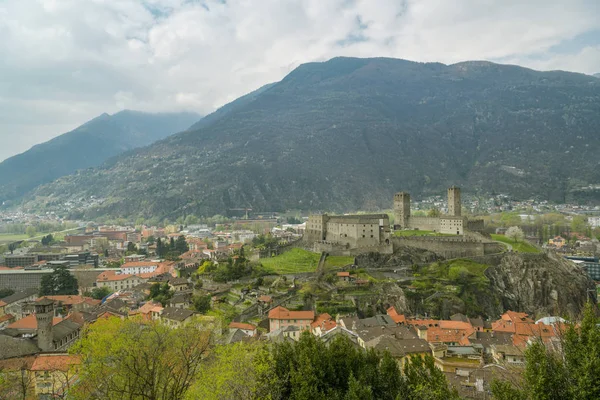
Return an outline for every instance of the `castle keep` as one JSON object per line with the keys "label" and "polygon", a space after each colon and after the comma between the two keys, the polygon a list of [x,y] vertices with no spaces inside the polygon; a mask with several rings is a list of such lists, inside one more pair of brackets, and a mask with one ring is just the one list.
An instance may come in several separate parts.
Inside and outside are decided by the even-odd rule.
{"label": "castle keep", "polygon": [[306,226],[305,235],[308,240],[314,242],[324,241],[351,248],[377,246],[383,243],[389,244],[390,234],[390,226],[388,214],[356,215],[328,216],[327,214],[310,215]]}
{"label": "castle keep", "polygon": [[412,229],[425,230],[448,234],[463,235],[465,230],[478,231],[483,229],[483,220],[471,220],[461,215],[461,195],[460,188],[453,186],[447,190],[448,202],[448,215],[437,217],[429,217],[411,216],[410,201],[410,195],[405,192],[396,193],[394,197],[394,210],[395,222],[394,229]]}

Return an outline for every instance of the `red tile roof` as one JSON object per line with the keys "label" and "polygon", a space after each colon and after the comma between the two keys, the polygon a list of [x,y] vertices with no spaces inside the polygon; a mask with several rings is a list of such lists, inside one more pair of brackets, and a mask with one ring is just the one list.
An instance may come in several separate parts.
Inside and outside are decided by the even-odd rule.
{"label": "red tile roof", "polygon": [[232,322],[229,324],[229,328],[233,329],[237,329],[248,330],[252,331],[256,330],[256,326],[252,325],[252,324],[237,322]]}
{"label": "red tile roof", "polygon": [[86,303],[94,305],[96,304],[100,304],[101,300],[96,300],[91,298],[77,295],[55,295],[51,296],[44,296],[37,299],[49,299],[54,301],[63,303],[65,305],[71,305],[78,304],[86,302]]}
{"label": "red tile roof", "polygon": [[427,341],[431,343],[457,343],[461,345],[466,345],[470,344],[467,333],[463,330],[451,329],[443,329],[438,327],[434,327],[427,330]]}
{"label": "red tile roof", "polygon": [[79,365],[81,361],[80,357],[76,355],[58,354],[39,354],[35,360],[31,368],[31,371],[61,371],[65,372],[69,370],[69,368],[75,365]]}
{"label": "red tile roof", "polygon": [[291,319],[296,320],[314,320],[315,316],[313,311],[290,311],[283,307],[279,306],[269,311],[268,318],[270,319],[287,320]]}
{"label": "red tile roof", "polygon": [[396,324],[404,323],[407,321],[406,320],[405,316],[397,313],[396,309],[392,306],[387,309],[387,314],[393,319]]}
{"label": "red tile roof", "polygon": [[350,276],[350,272],[338,272],[337,275],[339,277],[348,277]]}
{"label": "red tile roof", "polygon": [[[7,326],[7,328],[20,329],[37,329],[37,320],[34,313],[27,316],[14,322]],[[62,321],[63,318],[55,317],[53,319],[53,325],[55,325]]]}

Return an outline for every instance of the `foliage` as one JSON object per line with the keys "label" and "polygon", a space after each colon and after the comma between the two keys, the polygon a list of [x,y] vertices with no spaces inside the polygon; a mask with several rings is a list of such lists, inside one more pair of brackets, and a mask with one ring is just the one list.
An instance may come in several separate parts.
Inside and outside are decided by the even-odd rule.
{"label": "foliage", "polygon": [[31,226],[27,226],[26,231],[26,235],[31,238],[35,236],[37,233],[37,231],[35,227],[30,225]]}
{"label": "foliage", "polygon": [[199,296],[194,296],[193,300],[193,304],[194,310],[200,313],[204,314],[210,310],[211,308],[211,296],[209,295],[201,295]]}
{"label": "foliage", "polygon": [[523,230],[517,226],[511,226],[506,230],[505,235],[506,237],[512,239],[514,243],[515,242],[521,241],[523,240],[525,235],[524,234]]}
{"label": "foliage", "polygon": [[113,317],[99,320],[87,328],[79,341],[69,351],[82,356],[82,363],[78,381],[69,395],[74,399],[111,399],[178,400],[183,398],[198,375],[202,365],[202,360],[210,349],[211,331],[203,330],[199,331],[199,327],[192,325],[176,328],[166,326],[158,322],[129,319],[123,320]]}
{"label": "foliage", "polygon": [[493,384],[492,388],[495,398],[502,399],[558,400],[563,399],[600,399],[600,330],[599,321],[595,314],[595,310],[591,303],[587,303],[585,307],[582,320],[579,325],[571,324],[563,331],[561,348],[557,350],[550,349],[540,341],[536,341],[525,350],[526,365],[523,377],[524,383],[522,388],[517,388],[506,382]]}
{"label": "foliage", "polygon": [[12,289],[8,288],[0,288],[0,299],[1,299],[5,297],[9,296],[15,293],[16,292]]}
{"label": "foliage", "polygon": [[163,258],[174,261],[178,260],[180,255],[190,250],[184,235],[179,235],[176,241],[172,236],[168,242],[162,240],[158,237],[156,244],[156,253],[158,257]]}
{"label": "foliage", "polygon": [[52,234],[45,235],[47,236],[42,237],[41,242],[42,245],[46,246],[54,244],[56,242]]}
{"label": "foliage", "polygon": [[151,285],[150,290],[150,298],[159,302],[165,307],[167,303],[173,296],[174,292],[170,288],[167,282],[163,283],[155,283]]}
{"label": "foliage", "polygon": [[212,272],[213,280],[217,282],[225,282],[239,279],[252,273],[252,267],[248,259],[247,259],[242,255],[236,255],[236,256],[228,258],[226,262],[221,262],[216,269]]}
{"label": "foliage", "polygon": [[109,287],[105,286],[101,287],[99,287],[93,288],[90,294],[92,298],[97,299],[95,300],[100,300],[112,293]]}
{"label": "foliage", "polygon": [[73,295],[78,294],[78,280],[70,273],[66,267],[62,266],[59,266],[54,268],[52,273],[44,275],[41,280],[39,296],[53,295]]}
{"label": "foliage", "polygon": [[493,240],[505,243],[512,246],[513,250],[523,253],[538,253],[541,251],[531,244],[526,241],[518,242],[516,243],[512,240],[508,238],[504,235],[496,234],[492,234],[491,236]]}
{"label": "foliage", "polygon": [[287,224],[302,224],[303,222],[302,220],[296,217],[292,216],[291,217],[287,217],[286,222],[287,220]]}

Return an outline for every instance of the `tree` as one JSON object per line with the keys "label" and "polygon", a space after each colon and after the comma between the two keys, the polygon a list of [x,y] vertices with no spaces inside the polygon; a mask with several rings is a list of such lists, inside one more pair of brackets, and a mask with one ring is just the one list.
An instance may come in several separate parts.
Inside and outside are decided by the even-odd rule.
{"label": "tree", "polygon": [[5,297],[9,296],[15,293],[16,292],[12,289],[8,288],[0,288],[0,299],[1,299]]}
{"label": "tree", "polygon": [[600,333],[600,329],[594,308],[590,302],[585,305],[582,321],[579,325],[570,324],[562,330],[561,345],[557,350],[547,347],[541,340],[533,343],[525,351],[526,364],[523,376],[523,388],[518,388],[507,382],[495,382],[492,386],[492,391],[495,397],[502,400],[515,399],[550,400],[569,399],[600,399]]}
{"label": "tree", "polygon": [[42,245],[47,246],[52,244],[55,242],[54,238],[52,234],[45,235],[47,236],[42,237],[41,242]]}
{"label": "tree", "polygon": [[212,300],[210,295],[206,295],[202,296],[195,296],[193,300],[193,304],[195,311],[204,314],[211,309],[211,300]]}
{"label": "tree", "polygon": [[189,251],[189,247],[185,238],[182,234],[177,239],[175,243],[175,249],[179,254],[180,255]]}
{"label": "tree", "polygon": [[102,286],[104,287],[97,287],[91,290],[91,297],[95,299],[100,300],[112,293],[110,289],[106,286]]}
{"label": "tree", "polygon": [[153,245],[156,241],[155,237],[151,235],[151,236],[148,237],[147,240],[146,239],[148,245]]}
{"label": "tree", "polygon": [[191,324],[178,328],[168,327],[158,322],[132,319],[121,320],[115,317],[99,320],[85,330],[82,337],[69,351],[81,355],[82,361],[78,381],[69,394],[74,399],[113,399],[178,400],[184,398],[191,385],[197,378],[202,366],[202,361],[210,349],[212,333],[207,327]]}
{"label": "tree", "polygon": [[150,298],[160,302],[164,307],[166,304],[173,296],[174,292],[170,288],[167,282],[162,284],[158,283],[154,283],[150,288]]}
{"label": "tree", "polygon": [[427,212],[427,217],[440,217],[441,213],[439,209],[436,207],[435,207],[431,209]]}
{"label": "tree", "polygon": [[577,232],[581,234],[583,234],[588,226],[587,223],[587,218],[584,216],[579,216],[579,215],[573,217],[570,227],[573,232]]}
{"label": "tree", "polygon": [[159,238],[158,237],[156,244],[156,255],[160,258],[162,258],[165,253],[165,249],[162,240]]}
{"label": "tree", "polygon": [[35,227],[31,225],[30,225],[26,227],[26,232],[25,232],[28,237],[30,237],[30,238],[35,236],[37,232]]}
{"label": "tree", "polygon": [[78,294],[78,280],[63,266],[59,266],[54,268],[52,273],[44,275],[41,280],[39,296],[53,295],[73,295]]}
{"label": "tree", "polygon": [[515,242],[517,242],[524,239],[524,234],[521,228],[520,228],[516,226],[510,226],[506,231],[505,236],[511,239]]}

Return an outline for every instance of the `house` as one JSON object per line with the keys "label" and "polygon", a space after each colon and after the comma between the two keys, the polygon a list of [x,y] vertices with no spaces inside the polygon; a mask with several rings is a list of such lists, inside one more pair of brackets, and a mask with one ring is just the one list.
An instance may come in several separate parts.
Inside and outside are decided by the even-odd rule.
{"label": "house", "polygon": [[502,315],[500,319],[492,323],[492,331],[497,332],[506,332],[515,333],[517,323],[518,324],[531,324],[535,322],[525,313],[511,311],[509,310]]}
{"label": "house", "polygon": [[112,271],[105,271],[98,275],[96,279],[96,287],[108,287],[111,291],[116,292],[123,289],[132,288],[138,285],[147,281],[147,279],[135,274],[132,275],[128,274],[116,274],[116,272],[111,270]]}
{"label": "house", "polygon": [[353,278],[350,274],[350,272],[346,272],[338,272],[337,275],[338,279],[347,282],[349,282],[354,279]]}
{"label": "house", "polygon": [[155,272],[159,266],[159,262],[155,261],[133,261],[131,262],[127,262],[123,264],[120,268],[122,274],[132,275],[136,275]]}
{"label": "house", "polygon": [[171,307],[165,307],[161,312],[159,316],[159,320],[168,326],[173,327],[180,327],[190,323],[194,320],[196,313],[190,310],[183,309]]}
{"label": "house", "polygon": [[27,304],[35,300],[38,296],[38,289],[27,289],[25,290],[17,292],[0,300],[6,305],[3,306],[5,314],[9,314],[13,315],[16,319],[20,319],[24,316],[23,307]]}
{"label": "house", "polygon": [[553,238],[549,239],[548,244],[549,245],[559,249],[561,248],[567,244],[567,241],[563,238],[560,236],[556,236]]}
{"label": "house", "polygon": [[314,322],[311,323],[311,333],[316,336],[319,337],[326,333],[337,326],[336,321],[328,313],[324,313],[319,315]]}
{"label": "house", "polygon": [[257,327],[251,324],[239,322],[231,322],[229,325],[229,329],[232,330],[238,329],[239,330],[248,336],[256,336],[257,334]]}
{"label": "house", "polygon": [[170,279],[168,283],[170,288],[175,292],[179,292],[186,291],[191,289],[191,283],[185,278],[172,278],[174,279]]}
{"label": "house", "polygon": [[523,350],[513,345],[509,344],[495,344],[491,346],[491,351],[492,357],[495,362],[499,364],[520,365],[525,365],[525,355]]}
{"label": "house", "polygon": [[436,366],[445,373],[459,374],[463,373],[467,374],[471,371],[478,369],[484,364],[481,347],[475,346],[450,346],[442,345],[442,346],[434,350],[434,361]]}
{"label": "house", "polygon": [[310,324],[315,320],[315,315],[313,311],[291,311],[283,307],[279,306],[271,310],[270,310],[268,314],[270,330],[271,332],[281,328],[292,326],[297,327],[301,331],[310,329]]}
{"label": "house", "polygon": [[406,319],[404,315],[400,314],[398,314],[396,310],[394,306],[390,307],[386,310],[388,316],[398,325],[403,325],[406,323]]}
{"label": "house", "polygon": [[64,396],[69,389],[77,379],[78,370],[81,363],[81,358],[77,355],[63,354],[41,354],[36,357],[30,369],[36,396],[39,398],[58,398]]}

